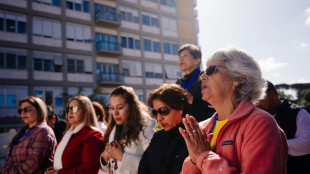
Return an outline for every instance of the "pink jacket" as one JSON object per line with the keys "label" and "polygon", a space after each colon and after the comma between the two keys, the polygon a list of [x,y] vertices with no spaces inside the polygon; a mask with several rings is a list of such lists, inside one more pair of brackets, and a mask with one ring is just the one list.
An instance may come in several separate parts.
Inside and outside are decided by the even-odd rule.
{"label": "pink jacket", "polygon": [[[277,174],[286,174],[286,164],[288,153],[288,147],[285,134],[278,126],[273,117],[264,111],[255,107],[250,101],[242,101],[230,117],[227,123],[223,127],[219,133],[216,143],[216,152],[208,151],[203,152],[197,159],[196,165],[192,164],[189,157],[187,157],[183,164],[181,174],[196,174],[205,173],[209,174],[216,173],[226,173]],[[201,128],[205,129],[208,134],[210,131],[215,115],[214,115],[209,119],[199,123]]]}

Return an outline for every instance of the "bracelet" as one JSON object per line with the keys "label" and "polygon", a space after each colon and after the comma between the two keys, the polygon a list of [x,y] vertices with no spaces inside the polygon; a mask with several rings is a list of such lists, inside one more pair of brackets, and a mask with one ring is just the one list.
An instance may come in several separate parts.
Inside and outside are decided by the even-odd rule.
{"label": "bracelet", "polygon": [[191,163],[195,165],[197,164],[193,162],[192,159],[190,159]]}

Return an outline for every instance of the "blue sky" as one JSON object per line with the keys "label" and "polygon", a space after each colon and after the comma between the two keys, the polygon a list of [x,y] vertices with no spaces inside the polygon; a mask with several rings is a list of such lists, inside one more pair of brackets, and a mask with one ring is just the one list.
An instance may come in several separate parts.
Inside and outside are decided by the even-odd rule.
{"label": "blue sky", "polygon": [[197,0],[197,5],[199,25],[199,45],[201,46],[203,57],[203,66],[205,69],[205,63],[208,57],[217,50],[221,48],[227,48],[233,46],[244,50],[252,56],[259,63],[265,79],[269,80],[275,84],[285,83],[289,84],[298,83],[310,83],[310,0],[214,0]]}

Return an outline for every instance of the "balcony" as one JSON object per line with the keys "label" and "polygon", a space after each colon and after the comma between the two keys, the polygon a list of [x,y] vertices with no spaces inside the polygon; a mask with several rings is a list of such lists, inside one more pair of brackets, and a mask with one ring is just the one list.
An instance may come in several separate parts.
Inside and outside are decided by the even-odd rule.
{"label": "balcony", "polygon": [[99,73],[101,74],[97,74],[97,81],[98,83],[109,84],[113,84],[120,85],[124,83],[124,76],[120,74],[109,74]]}
{"label": "balcony", "polygon": [[98,54],[104,54],[121,55],[122,53],[122,47],[118,44],[114,43],[98,42],[96,44],[96,50]]}
{"label": "balcony", "polygon": [[121,24],[120,20],[120,16],[118,14],[112,13],[107,12],[103,10],[99,10],[95,12],[95,20],[96,24],[101,25],[115,27],[119,27]]}

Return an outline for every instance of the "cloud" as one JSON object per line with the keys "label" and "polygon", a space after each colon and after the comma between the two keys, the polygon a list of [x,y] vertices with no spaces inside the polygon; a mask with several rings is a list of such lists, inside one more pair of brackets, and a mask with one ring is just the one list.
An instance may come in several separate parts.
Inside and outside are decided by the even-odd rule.
{"label": "cloud", "polygon": [[269,58],[259,60],[258,62],[262,71],[267,72],[273,71],[274,70],[285,66],[289,63],[283,62],[277,62],[273,57],[269,57]]}
{"label": "cloud", "polygon": [[310,82],[309,78],[308,80],[304,79],[299,79],[298,78],[297,83],[310,83]]}
{"label": "cloud", "polygon": [[305,26],[310,27],[310,7],[306,9],[305,13],[307,17],[306,21],[305,22]]}
{"label": "cloud", "polygon": [[300,47],[303,48],[307,47],[309,45],[307,44],[302,42],[301,44],[300,42]]}

